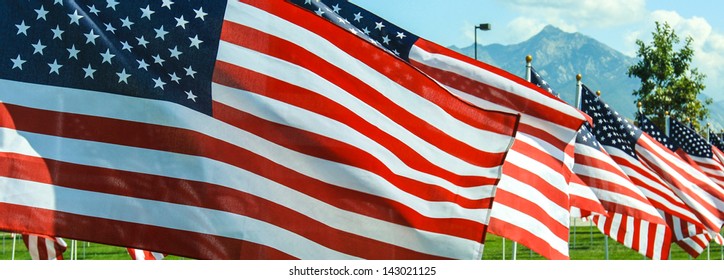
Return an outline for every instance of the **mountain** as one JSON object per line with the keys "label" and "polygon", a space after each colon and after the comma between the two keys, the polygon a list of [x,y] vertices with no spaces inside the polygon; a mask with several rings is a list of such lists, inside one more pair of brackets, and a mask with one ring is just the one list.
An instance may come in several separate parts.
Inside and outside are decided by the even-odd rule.
{"label": "mountain", "polygon": [[[576,75],[580,73],[584,76],[582,82],[592,90],[600,90],[605,101],[626,117],[633,118],[636,107],[632,93],[639,85],[638,79],[628,77],[626,73],[629,66],[634,64],[637,60],[621,53],[592,38],[579,33],[568,33],[550,25],[545,27],[542,31],[528,40],[517,44],[509,45],[492,44],[485,46],[478,45],[478,59],[522,77],[525,70],[525,58],[528,54],[533,56],[533,66],[551,86],[568,104],[574,104]],[[474,55],[473,45],[461,49],[454,47],[450,48],[470,57]]]}

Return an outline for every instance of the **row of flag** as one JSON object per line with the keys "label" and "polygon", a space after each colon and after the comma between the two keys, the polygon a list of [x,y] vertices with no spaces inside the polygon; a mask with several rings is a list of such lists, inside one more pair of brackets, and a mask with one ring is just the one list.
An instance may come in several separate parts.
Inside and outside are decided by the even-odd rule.
{"label": "row of flag", "polygon": [[0,149],[0,229],[53,237],[41,242],[58,252],[56,236],[127,247],[134,258],[161,258],[166,254],[205,259],[481,259],[487,232],[509,238],[550,259],[567,259],[570,217],[590,217],[604,234],[652,259],[667,259],[673,242],[697,257],[712,239],[723,244],[719,231],[724,223],[724,168],[721,150],[673,123],[671,137],[660,133],[641,116],[636,128],[584,85],[579,87],[580,107],[565,104],[531,67],[526,80],[423,39],[345,0],[235,0],[198,3],[162,0],[141,4],[131,2],[54,0],[0,2],[0,38],[7,43],[0,51]]}

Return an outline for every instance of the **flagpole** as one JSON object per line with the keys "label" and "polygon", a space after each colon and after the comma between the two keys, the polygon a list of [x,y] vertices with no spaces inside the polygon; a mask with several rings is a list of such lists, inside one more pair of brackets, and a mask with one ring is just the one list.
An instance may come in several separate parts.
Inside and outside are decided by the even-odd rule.
{"label": "flagpole", "polygon": [[665,135],[668,137],[670,133],[670,123],[669,125],[670,119],[670,115],[669,111],[665,111]]}
{"label": "flagpole", "polygon": [[15,243],[16,238],[16,234],[14,233],[12,233],[12,247],[11,260],[13,260],[15,259],[16,241]]}
{"label": "flagpole", "polygon": [[575,102],[576,108],[580,110],[581,108],[581,104],[582,84],[582,76],[581,74],[577,74],[576,77],[577,82],[576,83],[576,95]]}

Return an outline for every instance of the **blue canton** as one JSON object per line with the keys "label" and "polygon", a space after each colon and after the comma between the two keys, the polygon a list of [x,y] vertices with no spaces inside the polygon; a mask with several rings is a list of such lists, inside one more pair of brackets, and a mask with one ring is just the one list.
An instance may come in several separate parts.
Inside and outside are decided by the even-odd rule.
{"label": "blue canton", "polygon": [[663,132],[652,122],[645,116],[638,114],[639,127],[650,136],[669,149],[669,150],[674,151],[678,148],[677,144],[669,137]]}
{"label": "blue canton", "polygon": [[672,118],[669,120],[671,132],[670,138],[688,154],[694,156],[701,157],[712,158],[713,154],[711,146],[708,142],[691,128]]}
{"label": "blue canton", "polygon": [[582,106],[581,110],[592,117],[594,125],[591,132],[602,145],[616,148],[637,159],[635,151],[635,145],[642,132],[624,118],[617,112],[611,108],[589,89],[584,85],[582,91]]}
{"label": "blue canton", "polygon": [[710,141],[712,145],[716,146],[719,150],[724,151],[724,142],[722,142],[721,137],[712,131],[710,129],[709,133],[710,137]]}
{"label": "blue canton", "polygon": [[177,0],[137,1],[98,0],[77,1],[69,0],[19,1],[0,1],[0,41],[4,43],[0,51],[0,79],[11,80],[112,93],[130,96],[171,101],[207,114],[211,114],[211,82],[226,1],[199,1]]}
{"label": "blue canton", "polygon": [[530,82],[556,96],[559,96],[550,86],[541,76],[532,66],[531,68],[531,80]]}
{"label": "blue canton", "polygon": [[288,0],[299,6],[315,13],[365,39],[376,45],[388,50],[403,59],[408,60],[411,47],[420,38],[413,34],[391,23],[368,11],[344,0]]}

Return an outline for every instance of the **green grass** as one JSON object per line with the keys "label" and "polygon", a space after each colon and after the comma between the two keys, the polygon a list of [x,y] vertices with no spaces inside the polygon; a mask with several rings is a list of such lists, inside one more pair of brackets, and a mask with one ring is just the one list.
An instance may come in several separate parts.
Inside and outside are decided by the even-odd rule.
{"label": "green grass", "polygon": [[[604,235],[594,227],[588,226],[572,227],[569,239],[570,258],[573,260],[605,260],[605,242]],[[609,253],[609,260],[645,260],[644,256],[618,243],[612,239],[608,237]],[[488,234],[485,243],[483,260],[503,260],[503,238],[494,235]],[[518,244],[517,251],[517,260],[541,260],[546,259],[527,248]],[[676,244],[671,244],[671,260],[688,260],[692,258]],[[722,260],[722,247],[712,241],[709,256],[711,260]],[[505,240],[505,259],[508,260],[512,259],[513,251],[513,241]],[[707,252],[706,250],[695,260],[707,260]]]}
{"label": "green grass", "polygon": [[[570,256],[572,260],[605,260],[604,237],[596,228],[587,226],[579,226],[572,229],[569,240]],[[78,260],[131,260],[125,248],[80,241],[78,245]],[[609,238],[609,260],[644,260],[643,256],[632,250],[621,245]],[[497,236],[488,234],[483,257],[484,260],[503,260],[503,239]],[[0,260],[10,260],[12,252],[12,239],[9,233],[0,232]],[[517,245],[517,260],[544,260],[544,258],[521,245]],[[16,247],[15,260],[29,260],[30,256],[19,235],[16,239]],[[671,260],[687,260],[692,259],[678,245],[672,244]],[[710,260],[722,260],[721,246],[712,242],[710,256]],[[512,260],[513,244],[510,240],[505,240],[505,247],[506,251],[505,260]],[[704,251],[696,260],[706,260],[708,252]],[[185,259],[177,256],[170,256],[166,259],[174,260]],[[70,259],[70,248],[64,254],[64,259]]]}

